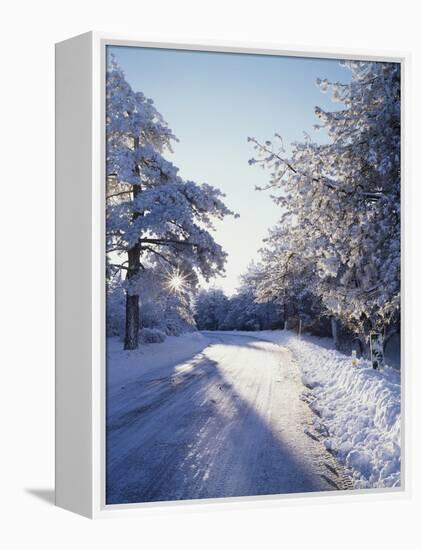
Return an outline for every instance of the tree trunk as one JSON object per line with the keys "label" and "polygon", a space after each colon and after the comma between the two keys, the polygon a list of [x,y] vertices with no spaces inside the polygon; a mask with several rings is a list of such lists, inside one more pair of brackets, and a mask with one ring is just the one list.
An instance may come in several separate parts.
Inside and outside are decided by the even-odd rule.
{"label": "tree trunk", "polygon": [[[126,315],[125,336],[124,349],[129,350],[137,349],[139,342],[139,323],[140,319],[139,302],[139,293],[132,294],[130,288],[126,292]],[[128,267],[127,276],[129,287],[130,287],[130,280],[138,277],[140,273],[140,244],[136,244],[133,248],[128,251]]]}
{"label": "tree trunk", "polygon": [[337,318],[331,317],[331,323],[332,337],[334,344],[336,350],[339,350],[340,345],[339,338],[339,330]]}
{"label": "tree trunk", "polygon": [[[141,244],[140,237],[138,241],[128,252],[128,267],[127,276],[129,289],[126,292],[126,316],[125,335],[124,350],[133,350],[138,348],[139,340],[140,317],[139,298],[139,293],[132,294],[132,289],[130,289],[130,280],[135,280],[139,277],[140,271],[140,262]],[[133,197],[134,202],[141,192],[140,181],[138,185],[133,185],[132,189]],[[134,150],[140,146],[139,137],[134,137]],[[140,177],[140,168],[136,165],[133,172]],[[133,212],[133,223],[141,214],[139,212]]]}
{"label": "tree trunk", "polygon": [[137,349],[139,341],[138,342],[139,324],[139,295],[129,295],[127,292],[126,299],[126,326],[125,335],[124,350],[132,350]]}

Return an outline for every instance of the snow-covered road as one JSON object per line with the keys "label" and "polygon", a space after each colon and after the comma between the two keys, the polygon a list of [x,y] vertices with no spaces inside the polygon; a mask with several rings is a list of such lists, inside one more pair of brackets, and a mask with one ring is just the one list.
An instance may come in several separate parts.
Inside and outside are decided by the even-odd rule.
{"label": "snow-covered road", "polygon": [[123,385],[115,385],[107,393],[107,504],[252,495],[262,495],[342,489],[340,468],[311,430],[311,410],[300,398],[303,388],[297,366],[288,350],[278,345],[248,336],[207,332],[210,345],[189,360],[175,365],[149,370]]}

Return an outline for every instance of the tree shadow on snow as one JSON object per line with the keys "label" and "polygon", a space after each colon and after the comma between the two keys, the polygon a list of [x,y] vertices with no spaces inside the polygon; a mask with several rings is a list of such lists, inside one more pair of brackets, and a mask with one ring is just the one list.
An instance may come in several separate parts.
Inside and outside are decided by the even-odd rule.
{"label": "tree shadow on snow", "polygon": [[109,413],[107,421],[107,504],[179,500],[225,497],[266,495],[319,491],[326,488],[309,468],[303,459],[295,455],[280,433],[274,434],[259,413],[239,395],[234,385],[227,381],[221,373],[216,362],[201,354],[184,371],[174,368],[167,376],[134,382],[124,389],[124,398],[115,397],[119,403],[108,403]]}

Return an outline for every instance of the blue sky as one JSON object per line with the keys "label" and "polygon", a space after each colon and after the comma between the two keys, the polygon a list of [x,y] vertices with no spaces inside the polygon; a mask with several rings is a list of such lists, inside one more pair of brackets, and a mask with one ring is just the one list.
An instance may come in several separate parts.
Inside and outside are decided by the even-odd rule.
{"label": "blue sky", "polygon": [[198,183],[206,182],[219,188],[226,194],[225,204],[241,216],[237,219],[227,219],[217,225],[215,238],[229,254],[225,278],[216,278],[213,284],[231,294],[238,285],[238,278],[252,260],[258,260],[258,251],[269,227],[273,226],[280,217],[280,210],[271,200],[268,192],[255,191],[255,185],[263,186],[268,180],[268,173],[255,166],[248,166],[248,159],[254,155],[247,137],[252,136],[260,140],[272,139],[275,132],[281,135],[285,145],[303,138],[303,131],[320,140],[326,139],[322,133],[313,131],[315,105],[331,110],[339,106],[332,103],[328,95],[321,93],[315,84],[317,77],[347,83],[350,79],[350,72],[335,60],[143,48],[127,47],[108,47],[109,53],[113,53],[132,87],[153,99],[156,106],[180,141],[174,147],[174,154],[167,156],[180,170],[180,175]]}

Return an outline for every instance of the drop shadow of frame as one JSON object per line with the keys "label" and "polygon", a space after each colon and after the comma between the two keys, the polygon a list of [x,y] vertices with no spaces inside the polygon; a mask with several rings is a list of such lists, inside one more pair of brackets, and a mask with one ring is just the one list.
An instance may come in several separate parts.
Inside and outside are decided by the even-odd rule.
{"label": "drop shadow of frame", "polygon": [[55,505],[55,490],[51,488],[25,488],[25,492],[30,495],[41,500],[50,505]]}

